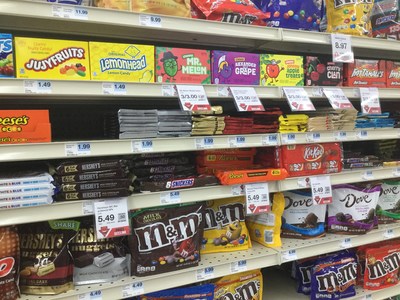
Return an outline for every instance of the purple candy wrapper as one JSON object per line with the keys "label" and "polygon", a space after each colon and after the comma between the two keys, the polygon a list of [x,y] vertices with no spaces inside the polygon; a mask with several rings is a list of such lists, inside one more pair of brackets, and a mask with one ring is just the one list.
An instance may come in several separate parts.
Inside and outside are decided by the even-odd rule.
{"label": "purple candy wrapper", "polygon": [[271,14],[271,18],[267,22],[267,26],[294,29],[298,29],[314,31],[319,31],[319,27],[322,17],[323,0],[251,0],[255,5],[264,12],[268,12]]}
{"label": "purple candy wrapper", "polygon": [[373,229],[377,224],[377,219],[375,209],[378,202],[381,187],[379,185],[368,188],[364,188],[346,184],[333,186],[333,199],[332,204],[328,205],[328,232],[340,234],[364,234]]}
{"label": "purple candy wrapper", "polygon": [[343,251],[320,259],[315,262],[311,278],[311,300],[324,299],[331,299],[331,300],[348,298],[356,295],[355,288],[357,273],[357,263],[355,254]]}
{"label": "purple candy wrapper", "polygon": [[311,283],[312,271],[314,266],[317,259],[315,258],[310,258],[302,260],[296,262],[296,278],[298,285],[297,292],[306,295],[310,295],[311,291]]}
{"label": "purple candy wrapper", "polygon": [[258,54],[234,52],[222,51],[212,51],[211,58],[212,56],[212,84],[227,84],[250,85],[259,85],[260,81],[260,58]]}

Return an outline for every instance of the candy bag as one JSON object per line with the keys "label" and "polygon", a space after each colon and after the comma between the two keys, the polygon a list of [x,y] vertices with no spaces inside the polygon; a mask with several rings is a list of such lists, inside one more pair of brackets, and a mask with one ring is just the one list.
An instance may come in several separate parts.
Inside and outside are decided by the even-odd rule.
{"label": "candy bag", "polygon": [[298,283],[297,292],[306,295],[310,295],[311,291],[311,277],[314,266],[317,259],[316,257],[313,257],[304,259],[295,262],[295,277]]}
{"label": "candy bag", "polygon": [[148,294],[139,296],[137,300],[184,300],[188,299],[199,300],[214,300],[214,284],[201,284],[203,285],[195,286],[181,287],[155,292]]}
{"label": "candy bag", "polygon": [[131,0],[132,5],[131,8],[132,11],[137,12],[150,14],[154,14],[169,15],[189,18],[191,14],[190,9],[190,0],[183,0],[179,1],[173,0],[155,0],[157,1],[149,0]]}
{"label": "candy bag", "polygon": [[378,38],[385,38],[398,40],[400,37],[399,9],[398,0],[374,0],[374,4],[371,15],[372,31],[372,36]]}
{"label": "candy bag", "polygon": [[392,223],[400,220],[400,181],[388,180],[383,182],[381,186],[381,190],[377,206],[376,207],[376,212],[378,219],[378,223],[383,224]]}
{"label": "candy bag", "polygon": [[245,272],[237,274],[225,276],[215,282],[214,299],[220,299],[257,300],[262,300],[263,285],[263,281],[262,274],[260,270],[253,270],[251,271]]}

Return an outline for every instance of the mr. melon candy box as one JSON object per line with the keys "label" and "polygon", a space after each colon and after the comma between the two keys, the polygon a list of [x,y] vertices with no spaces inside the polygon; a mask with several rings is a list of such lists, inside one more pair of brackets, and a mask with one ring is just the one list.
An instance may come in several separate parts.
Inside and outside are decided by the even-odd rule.
{"label": "mr. melon candy box", "polygon": [[298,56],[282,55],[268,54],[260,54],[260,85],[265,86],[304,86],[304,81],[303,58],[304,57]]}
{"label": "mr. melon candy box", "polygon": [[185,83],[202,84],[211,84],[210,56],[210,51],[197,49],[189,49],[165,47],[156,47],[156,81],[159,82]]}
{"label": "mr. melon candy box", "polygon": [[154,82],[154,46],[131,44],[103,43],[102,42],[89,42],[90,54],[91,77],[93,80],[112,81],[137,82]]}
{"label": "mr. melon candy box", "polygon": [[49,79],[72,80],[90,80],[90,68],[88,48],[88,43],[80,41],[62,40],[34,38],[15,37],[16,69],[17,78],[32,79]]}

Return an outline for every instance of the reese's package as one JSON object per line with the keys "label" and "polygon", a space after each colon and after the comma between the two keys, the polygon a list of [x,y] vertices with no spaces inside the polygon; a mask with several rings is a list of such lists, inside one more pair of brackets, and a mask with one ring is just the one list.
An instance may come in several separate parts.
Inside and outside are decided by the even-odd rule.
{"label": "reese's package", "polygon": [[201,251],[202,254],[209,253],[231,251],[247,250],[251,247],[251,243],[245,220],[245,198],[241,196],[229,198],[208,201],[205,211],[204,218],[204,230]]}
{"label": "reese's package", "polygon": [[80,222],[71,220],[57,220],[38,223],[19,225],[21,255],[20,288],[22,293],[44,295],[58,294],[69,290],[73,288],[73,264],[71,256],[68,250],[67,245],[75,236],[78,233]]}
{"label": "reese's package", "polygon": [[376,207],[376,212],[378,219],[378,224],[383,224],[392,223],[400,220],[400,181],[396,180],[387,180],[382,183],[378,203]]}
{"label": "reese's package", "polygon": [[260,270],[253,270],[233,275],[229,275],[219,279],[215,282],[214,299],[226,299],[249,300],[261,300],[263,291],[263,281],[262,274]]}
{"label": "reese's package", "polygon": [[131,213],[131,218],[132,234],[128,239],[132,257],[132,274],[138,276],[146,276],[178,270],[190,267],[197,266],[200,259],[200,248],[204,225],[204,203],[198,203],[194,204],[189,204],[138,210]]}
{"label": "reese's package", "polygon": [[18,282],[18,276],[20,256],[20,251],[19,238],[17,232],[17,228],[13,226],[7,227],[0,227],[0,295],[2,300],[15,300],[19,297]]}
{"label": "reese's package", "polygon": [[131,258],[123,237],[112,238],[108,239],[98,239],[97,240],[92,217],[80,219],[80,228],[74,239],[69,244],[69,249],[72,255],[74,263],[74,269],[73,280],[75,285],[100,283],[112,281],[120,279],[124,277],[130,276]]}

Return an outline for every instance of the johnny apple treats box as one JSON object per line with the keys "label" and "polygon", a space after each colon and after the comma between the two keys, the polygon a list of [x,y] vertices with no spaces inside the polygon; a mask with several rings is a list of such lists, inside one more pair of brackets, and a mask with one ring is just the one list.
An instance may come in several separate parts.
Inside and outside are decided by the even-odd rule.
{"label": "johnny apple treats box", "polygon": [[304,81],[303,58],[304,57],[298,56],[280,55],[270,54],[260,54],[260,85],[265,86],[304,86]]}
{"label": "johnny apple treats box", "polygon": [[156,82],[188,83],[199,84],[211,84],[210,56],[209,50],[190,49],[163,47],[156,47]]}
{"label": "johnny apple treats box", "polygon": [[154,82],[154,46],[131,44],[103,43],[102,42],[89,42],[90,54],[90,65],[92,74],[91,76],[92,80],[112,81],[135,82]]}
{"label": "johnny apple treats box", "polygon": [[12,35],[10,34],[0,33],[0,78],[5,77],[14,77],[13,50],[13,46]]}
{"label": "johnny apple treats box", "polygon": [[61,40],[35,38],[15,37],[16,69],[17,78],[32,79],[49,79],[72,80],[90,80],[90,66],[88,48],[88,43],[79,41]]}
{"label": "johnny apple treats box", "polygon": [[325,56],[318,56],[320,57],[312,56],[306,56],[304,59],[304,66],[305,86],[343,86],[343,63],[333,62],[331,57]]}
{"label": "johnny apple treats box", "polygon": [[386,87],[391,88],[400,88],[400,62],[390,61],[386,61]]}
{"label": "johnny apple treats box", "polygon": [[211,64],[212,84],[226,84],[249,85],[259,85],[260,79],[260,59],[258,54],[213,50],[211,53]]}
{"label": "johnny apple treats box", "polygon": [[354,63],[344,64],[344,86],[365,87],[386,87],[386,64],[384,60],[371,60],[355,59]]}

